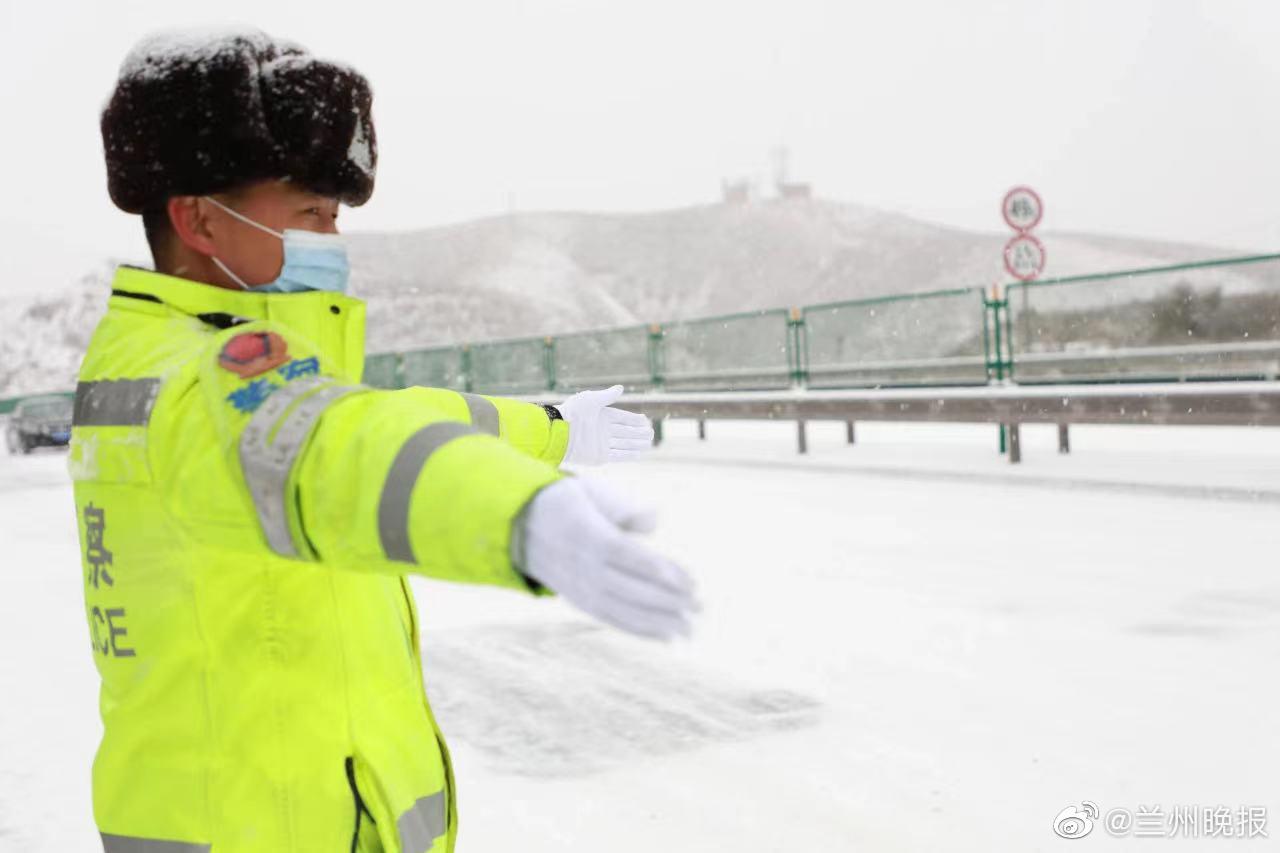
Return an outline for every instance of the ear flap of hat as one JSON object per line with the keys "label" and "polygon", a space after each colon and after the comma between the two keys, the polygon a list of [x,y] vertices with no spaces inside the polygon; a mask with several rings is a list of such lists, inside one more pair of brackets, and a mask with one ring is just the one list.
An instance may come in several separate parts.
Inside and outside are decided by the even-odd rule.
{"label": "ear flap of hat", "polygon": [[372,94],[365,78],[346,66],[305,56],[286,56],[262,67],[262,96],[264,113],[270,134],[282,151],[285,173],[298,184],[317,194],[336,197],[352,207],[365,203],[373,191],[376,166],[376,138],[371,117]]}
{"label": "ear flap of hat", "polygon": [[349,66],[316,58],[297,45],[251,30],[216,33],[181,31],[153,36],[140,43],[125,61],[116,87],[101,116],[110,197],[121,209],[133,213],[161,206],[170,195],[206,195],[262,179],[289,178],[311,191],[336,197],[353,207],[365,203],[373,192],[377,153],[371,113],[372,94],[365,78]]}

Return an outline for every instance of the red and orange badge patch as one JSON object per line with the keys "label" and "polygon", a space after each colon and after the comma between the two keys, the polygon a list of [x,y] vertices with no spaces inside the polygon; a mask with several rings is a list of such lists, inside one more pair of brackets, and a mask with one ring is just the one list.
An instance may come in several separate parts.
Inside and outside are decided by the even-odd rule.
{"label": "red and orange badge patch", "polygon": [[219,356],[219,365],[245,379],[259,376],[289,361],[287,342],[276,332],[253,332],[235,336],[226,343]]}

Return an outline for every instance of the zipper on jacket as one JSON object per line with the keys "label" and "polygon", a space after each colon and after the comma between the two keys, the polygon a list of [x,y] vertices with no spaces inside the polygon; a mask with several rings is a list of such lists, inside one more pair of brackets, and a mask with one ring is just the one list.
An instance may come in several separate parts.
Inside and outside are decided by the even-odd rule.
{"label": "zipper on jacket", "polygon": [[[202,322],[218,329],[223,330],[247,323],[252,322],[251,318],[242,317],[223,312],[207,312],[194,315]],[[111,296],[138,300],[169,306],[160,298],[152,294],[132,292],[114,288],[111,292]]]}
{"label": "zipper on jacket", "polygon": [[370,821],[376,826],[376,820],[366,806],[360,794],[355,778],[353,756],[347,756],[344,762],[346,775],[353,797],[356,808],[356,816],[350,849],[351,853],[358,853],[358,845],[362,815],[368,815]]}
{"label": "zipper on jacket", "polygon": [[452,829],[455,821],[454,815],[456,811],[456,783],[448,748],[444,741],[442,733],[437,732],[436,738],[439,745],[445,768],[446,782],[446,833]]}
{"label": "zipper on jacket", "polygon": [[252,322],[249,318],[241,317],[222,312],[208,312],[195,315],[197,318],[204,323],[220,330],[226,330],[226,329]]}
{"label": "zipper on jacket", "polygon": [[413,602],[411,596],[412,595],[406,576],[400,575],[400,584],[405,601],[406,610],[408,614],[410,625],[410,641],[412,657],[418,666],[418,674],[420,682],[422,681],[421,666],[419,655],[419,641]]}
{"label": "zipper on jacket", "polygon": [[112,289],[110,295],[113,296],[133,299],[161,304],[164,304],[161,299],[151,294],[132,292],[119,289]]}

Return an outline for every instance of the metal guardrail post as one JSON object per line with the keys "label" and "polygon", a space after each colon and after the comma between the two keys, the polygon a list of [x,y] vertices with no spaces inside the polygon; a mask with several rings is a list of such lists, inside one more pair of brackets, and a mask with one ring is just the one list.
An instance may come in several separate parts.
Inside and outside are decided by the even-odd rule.
{"label": "metal guardrail post", "polygon": [[[655,323],[649,325],[647,340],[647,356],[651,382],[654,389],[659,390],[663,389],[664,377],[663,344],[664,338],[663,327],[659,324]],[[653,421],[654,437],[654,447],[660,445],[663,440],[663,420],[656,417]]]}
{"label": "metal guardrail post", "polygon": [[553,391],[556,389],[556,358],[555,337],[548,336],[544,338],[543,360],[544,374],[546,381],[546,390]]}
{"label": "metal guardrail post", "polygon": [[1020,424],[1015,422],[1008,425],[1008,433],[1009,439],[1008,452],[1009,462],[1012,464],[1017,464],[1021,462]]}

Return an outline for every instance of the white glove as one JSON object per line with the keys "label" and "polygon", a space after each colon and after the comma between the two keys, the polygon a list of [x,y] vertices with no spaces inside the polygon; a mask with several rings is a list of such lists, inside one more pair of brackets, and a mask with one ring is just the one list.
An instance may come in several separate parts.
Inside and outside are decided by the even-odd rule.
{"label": "white glove", "polygon": [[539,491],[528,506],[520,533],[513,547],[513,561],[521,572],[557,593],[574,606],[597,619],[631,633],[667,641],[677,634],[691,636],[690,612],[702,609],[694,599],[694,582],[682,568],[644,544],[636,534],[653,532],[657,520],[652,510],[638,505],[600,481],[569,475]]}
{"label": "white glove", "polygon": [[623,385],[615,385],[607,389],[578,392],[556,406],[569,426],[568,444],[562,463],[597,465],[607,462],[630,461],[637,459],[652,447],[654,436],[653,426],[645,415],[609,407],[623,394]]}

